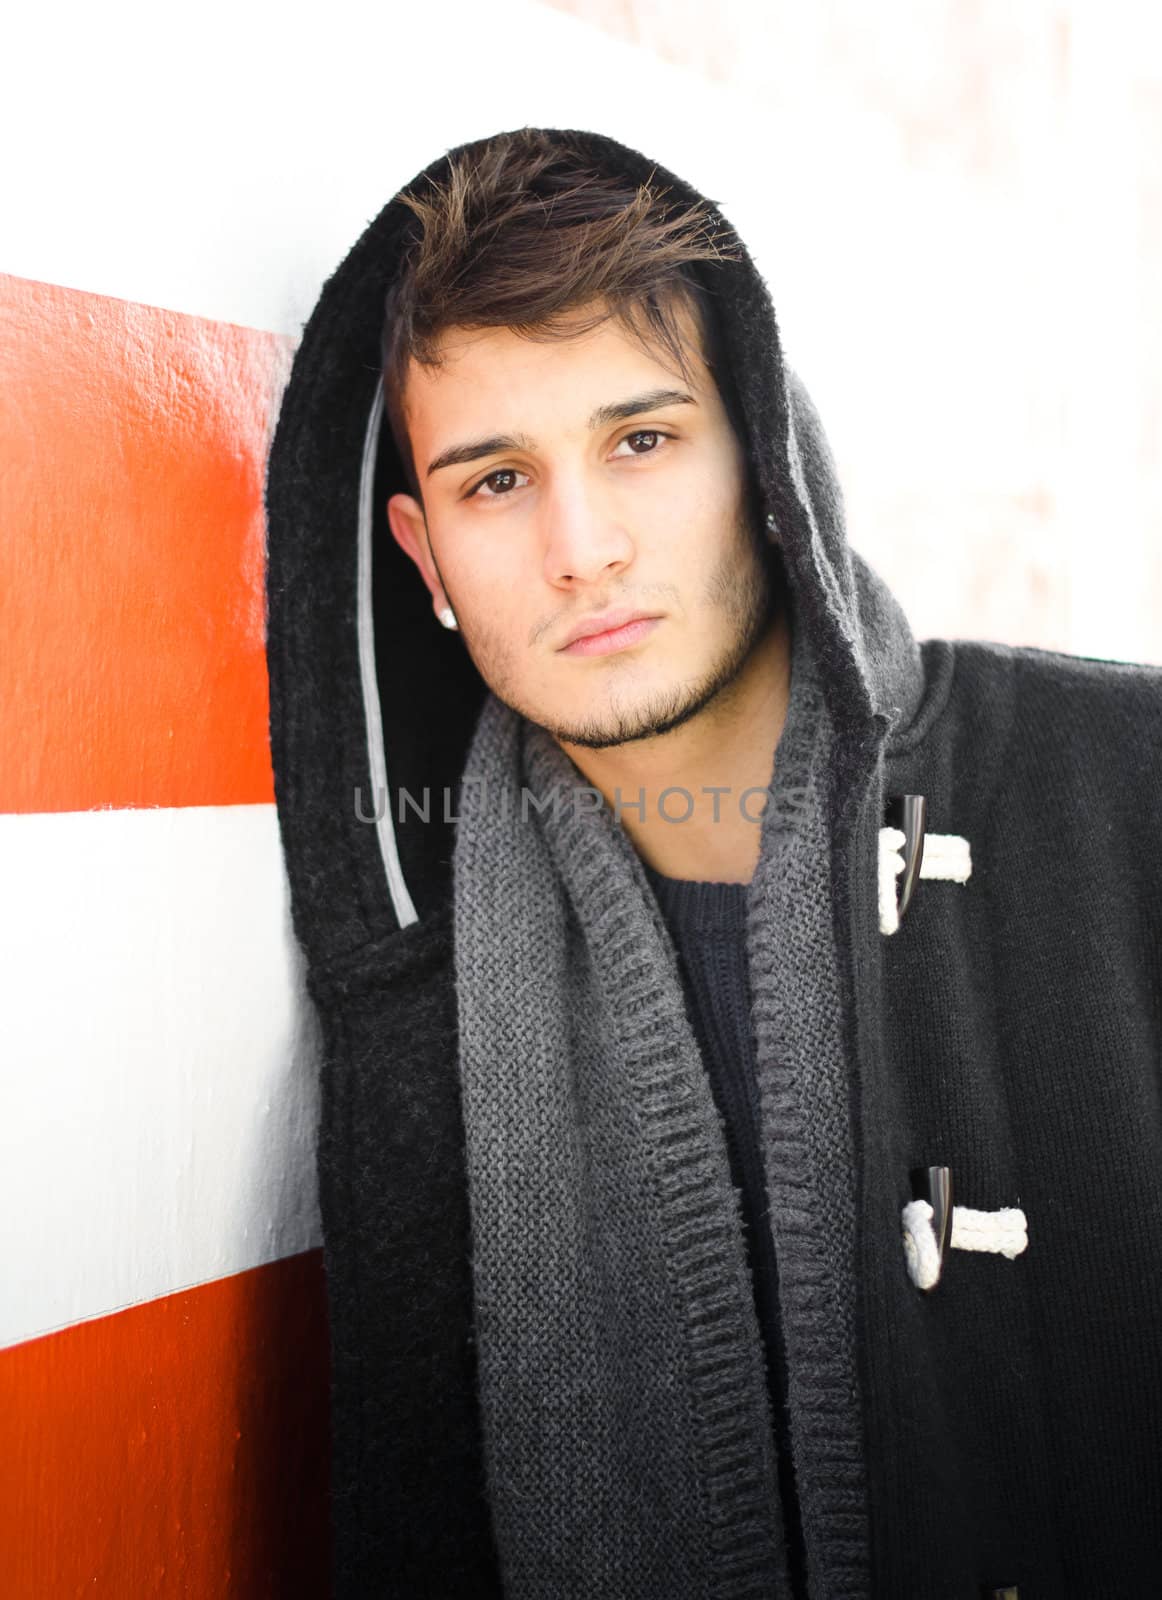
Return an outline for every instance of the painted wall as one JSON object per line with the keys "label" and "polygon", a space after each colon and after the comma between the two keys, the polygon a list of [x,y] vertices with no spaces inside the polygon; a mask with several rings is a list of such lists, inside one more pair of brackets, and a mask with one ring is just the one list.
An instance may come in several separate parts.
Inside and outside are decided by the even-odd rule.
{"label": "painted wall", "polygon": [[[884,138],[869,152],[839,115],[845,73],[866,47],[865,80],[898,83],[891,54],[843,36],[803,55],[794,92],[690,63],[695,14],[674,10],[678,60],[533,0],[445,4],[437,33],[422,9],[207,3],[191,13],[124,4],[27,7],[5,25],[4,170],[0,212],[0,927],[0,1260],[0,1593],[12,1600],[94,1593],[115,1596],[325,1595],[327,1338],[314,1174],[316,1036],[290,927],[271,784],[263,639],[262,462],[295,342],[324,279],[397,186],[452,143],[523,122],[597,127],[655,155],[720,201],[768,271],[791,353],[818,399],[852,488],[853,538],[901,588],[919,632],[974,632],[1080,649],[1108,643],[1076,581],[1036,553],[1062,536],[1135,561],[1154,524],[1136,517],[1140,481],[1114,479],[1119,518],[1058,522],[1071,471],[1087,516],[1106,474],[1053,428],[1061,394],[1100,435],[1099,465],[1125,464],[1126,386],[1087,389],[1073,358],[1083,351],[1095,382],[1125,374],[1125,303],[1105,292],[1094,324],[1071,315],[1070,283],[1043,273],[1051,254],[1014,189],[1008,206],[971,210],[973,183]],[[1037,68],[1028,79],[1030,128],[1047,140]],[[908,586],[952,547],[952,582]],[[1144,343],[1133,360],[1151,384],[1159,364]],[[968,251],[966,217],[987,224]]]}
{"label": "painted wall", "polygon": [[288,338],[9,275],[0,279],[0,469],[2,477],[0,726],[7,746],[0,770],[0,950],[5,1068],[0,1126],[3,1249],[0,1300],[0,1591],[4,1596],[325,1593],[327,1336],[313,1172],[315,1108],[313,1016],[302,1003],[273,805],[263,627],[262,459],[291,348]]}

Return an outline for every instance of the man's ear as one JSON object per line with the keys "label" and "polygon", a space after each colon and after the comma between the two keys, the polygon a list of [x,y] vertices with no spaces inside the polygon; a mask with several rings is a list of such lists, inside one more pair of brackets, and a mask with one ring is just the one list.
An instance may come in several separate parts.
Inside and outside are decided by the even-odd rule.
{"label": "man's ear", "polygon": [[387,518],[393,537],[415,564],[438,607],[447,603],[431,553],[427,533],[426,520],[420,502],[411,495],[401,492],[391,496],[386,503]]}

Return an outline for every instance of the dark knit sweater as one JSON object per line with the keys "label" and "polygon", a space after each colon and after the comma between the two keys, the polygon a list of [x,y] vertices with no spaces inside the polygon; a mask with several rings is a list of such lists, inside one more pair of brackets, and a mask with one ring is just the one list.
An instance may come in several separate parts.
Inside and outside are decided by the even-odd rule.
{"label": "dark knit sweater", "polygon": [[795,1596],[806,1594],[800,1523],[789,1432],[786,1363],[778,1300],[778,1283],[773,1236],[768,1222],[769,1198],[763,1168],[747,948],[747,888],[746,884],[676,879],[662,874],[642,862],[674,943],[690,1018],[724,1125],[733,1181],[738,1191],[760,1329],[764,1344],[788,1547],[787,1555]]}

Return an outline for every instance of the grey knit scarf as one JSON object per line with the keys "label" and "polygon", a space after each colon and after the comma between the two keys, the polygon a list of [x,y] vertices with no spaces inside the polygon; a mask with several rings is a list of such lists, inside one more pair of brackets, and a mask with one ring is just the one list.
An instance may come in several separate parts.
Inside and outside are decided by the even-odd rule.
{"label": "grey knit scarf", "polygon": [[[488,1489],[506,1594],[521,1600],[730,1600],[786,1595],[787,1583],[769,1402],[737,1193],[731,1183],[723,1126],[687,1015],[674,949],[630,840],[563,751],[547,734],[488,696],[465,765],[454,859],[455,953],[481,1407]],[[852,1324],[854,1209],[848,1107],[831,919],[826,797],[830,725],[805,633],[795,627],[790,705],[761,828],[761,860],[748,892],[748,936],[764,1145],[790,1373],[792,1431],[813,1598],[866,1594],[864,1496]]]}

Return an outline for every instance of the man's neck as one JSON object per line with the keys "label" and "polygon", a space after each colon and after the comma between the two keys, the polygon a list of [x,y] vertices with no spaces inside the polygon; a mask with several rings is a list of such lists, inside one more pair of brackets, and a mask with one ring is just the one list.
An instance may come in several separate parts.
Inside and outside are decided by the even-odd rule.
{"label": "man's neck", "polygon": [[567,752],[592,786],[600,791],[646,864],[668,877],[706,881],[749,883],[759,860],[762,809],[773,772],[775,750],[785,722],[790,692],[791,633],[785,609],[773,620],[738,677],[698,715],[664,735],[602,750],[566,745]]}

